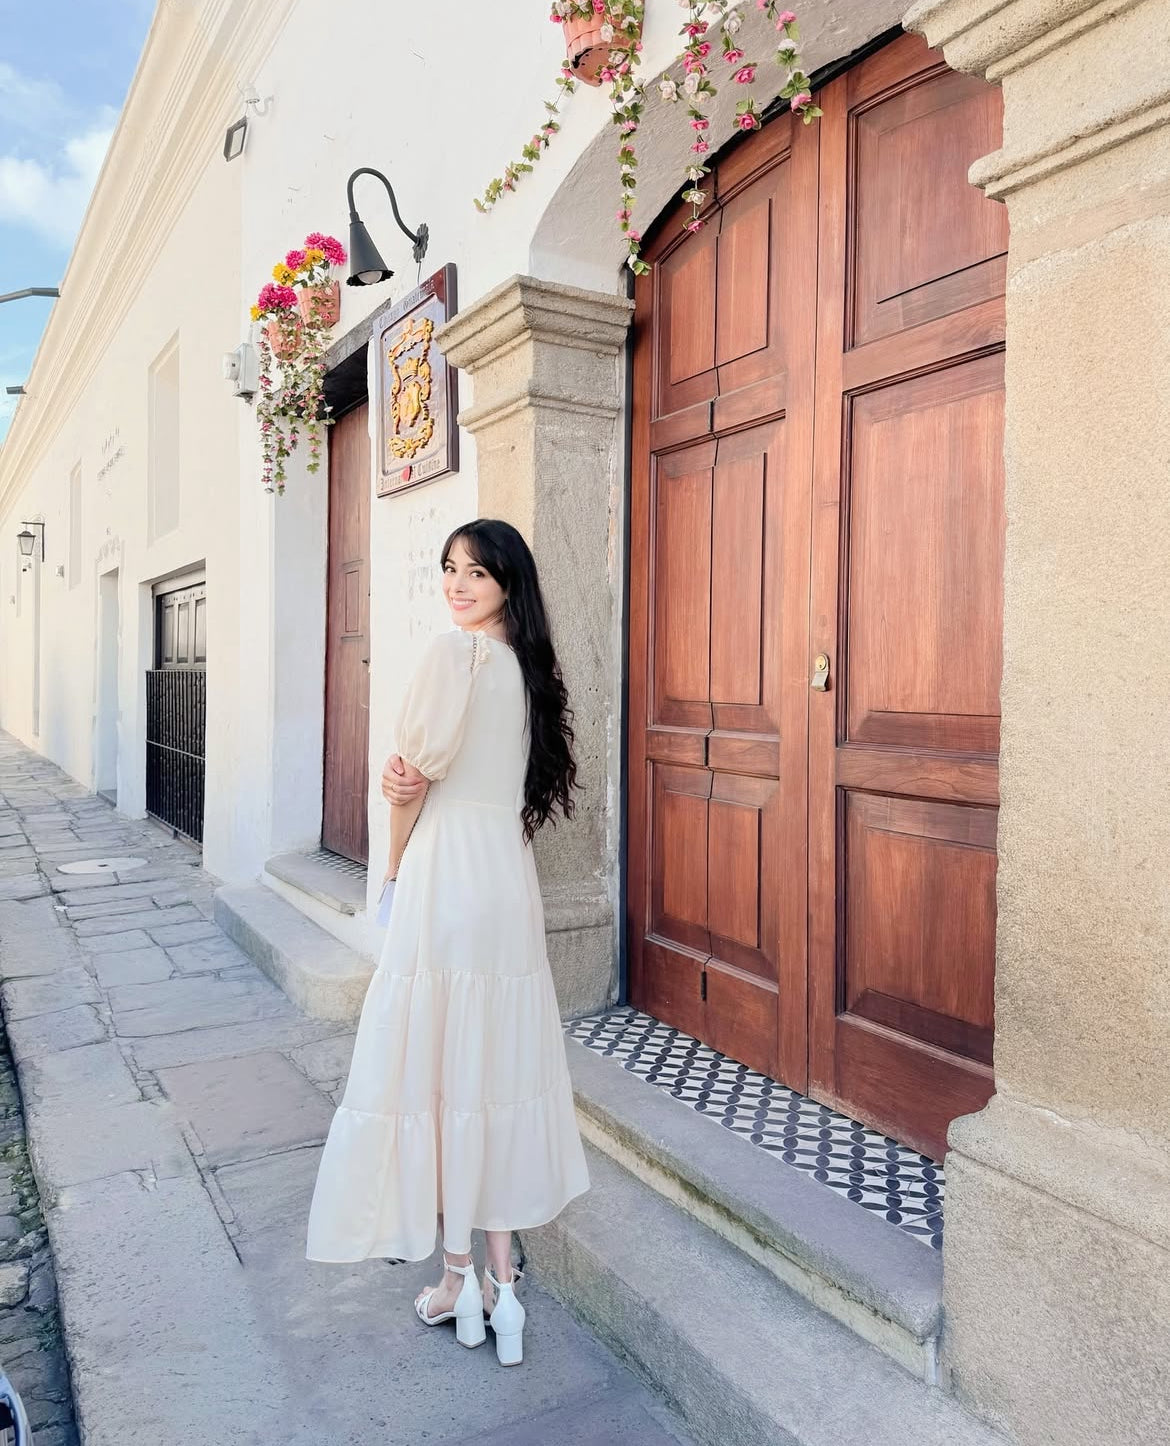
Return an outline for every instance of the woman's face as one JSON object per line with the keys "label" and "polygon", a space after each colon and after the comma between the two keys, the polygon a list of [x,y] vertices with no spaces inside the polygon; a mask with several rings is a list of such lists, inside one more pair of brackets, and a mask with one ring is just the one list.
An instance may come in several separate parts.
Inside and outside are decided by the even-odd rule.
{"label": "woman's face", "polygon": [[495,620],[503,611],[506,595],[496,580],[482,564],[473,559],[461,537],[453,543],[443,568],[443,591],[454,622],[462,629],[479,629]]}

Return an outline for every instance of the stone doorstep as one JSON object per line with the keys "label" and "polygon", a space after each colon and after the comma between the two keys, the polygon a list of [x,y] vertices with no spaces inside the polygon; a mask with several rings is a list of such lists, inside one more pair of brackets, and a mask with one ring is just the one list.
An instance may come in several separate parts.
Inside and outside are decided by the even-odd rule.
{"label": "stone doorstep", "polygon": [[566,1041],[582,1137],[648,1186],[777,1277],[781,1282],[927,1383],[937,1382],[942,1306],[942,1255],[701,1115],[576,1041]]}
{"label": "stone doorstep", "polygon": [[358,1019],[374,965],[321,928],[269,888],[258,886],[223,886],[214,893],[213,921],[271,978],[300,1009],[314,1018],[351,1024]]}
{"label": "stone doorstep", "polygon": [[941,1390],[917,1378],[781,1282],[739,1250],[610,1159],[586,1145],[592,1188],[545,1227],[520,1232],[531,1275],[616,1350],[678,1411],[697,1441],[711,1446],[841,1446],[842,1440],[885,1446],[1006,1446],[1003,1441]]}
{"label": "stone doorstep", "polygon": [[266,872],[344,915],[351,916],[364,912],[366,905],[366,882],[364,877],[357,877],[330,867],[318,860],[301,853],[287,853],[270,858],[264,866]]}

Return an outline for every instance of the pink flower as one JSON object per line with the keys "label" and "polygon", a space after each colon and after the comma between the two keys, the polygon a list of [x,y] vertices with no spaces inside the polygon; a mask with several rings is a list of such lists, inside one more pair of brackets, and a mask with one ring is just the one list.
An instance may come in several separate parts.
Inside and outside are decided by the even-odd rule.
{"label": "pink flower", "polygon": [[691,149],[694,153],[703,154],[709,151],[709,145],[706,141],[698,140],[692,145]]}
{"label": "pink flower", "polygon": [[626,208],[622,208],[616,214],[617,221],[624,223],[629,221],[631,214],[630,210]]}
{"label": "pink flower", "polygon": [[708,56],[711,50],[711,43],[704,41],[694,47],[694,50],[700,57],[705,58]]}
{"label": "pink flower", "polygon": [[347,255],[345,248],[336,238],[315,232],[307,236],[305,242],[305,248],[315,248],[324,251],[326,258],[330,265],[341,265],[345,263]]}
{"label": "pink flower", "polygon": [[558,13],[553,13],[549,16],[552,23],[560,24],[564,24],[564,17]]}
{"label": "pink flower", "polygon": [[688,74],[695,73],[702,75],[706,73],[706,69],[701,59],[693,53],[689,51],[684,56],[684,69]]}
{"label": "pink flower", "polygon": [[635,243],[641,243],[642,237],[641,233],[635,229],[631,228],[626,232],[628,240],[629,240]]}
{"label": "pink flower", "polygon": [[635,120],[626,120],[620,128],[621,135],[628,135],[634,133],[638,128],[638,122]]}
{"label": "pink flower", "polygon": [[291,287],[279,285],[269,282],[264,285],[260,292],[257,303],[262,312],[285,310],[293,308],[297,305],[296,291]]}
{"label": "pink flower", "polygon": [[691,119],[691,127],[695,130],[701,132],[709,128],[710,123],[708,119],[704,117],[696,117]]}
{"label": "pink flower", "polygon": [[742,68],[738,71],[734,78],[736,83],[743,85],[751,84],[755,81],[756,75],[755,67],[750,65]]}
{"label": "pink flower", "polygon": [[685,230],[691,233],[696,233],[705,225],[705,219],[696,218],[685,225]]}
{"label": "pink flower", "polygon": [[293,249],[288,252],[285,259],[285,263],[288,268],[294,271],[299,270],[304,263],[305,259],[305,251]]}
{"label": "pink flower", "polygon": [[606,9],[605,0],[593,0],[593,9],[596,15],[604,15]]}
{"label": "pink flower", "polygon": [[709,25],[705,22],[696,22],[688,24],[683,31],[692,38],[696,38],[706,34]]}
{"label": "pink flower", "polygon": [[786,10],[782,12],[777,19],[777,24],[778,28],[786,26],[795,23],[797,18],[794,12]]}
{"label": "pink flower", "polygon": [[806,91],[802,91],[791,98],[790,107],[793,112],[797,112],[812,102],[812,94]]}
{"label": "pink flower", "polygon": [[724,53],[724,58],[727,63],[732,64],[736,64],[744,59],[745,53],[742,49],[735,48],[731,48]]}
{"label": "pink flower", "polygon": [[603,82],[610,83],[616,78],[616,74],[615,70],[609,67],[603,67],[599,73],[599,79]]}
{"label": "pink flower", "polygon": [[737,124],[739,129],[743,131],[750,131],[759,128],[759,121],[755,114],[749,111],[744,113],[737,117]]}

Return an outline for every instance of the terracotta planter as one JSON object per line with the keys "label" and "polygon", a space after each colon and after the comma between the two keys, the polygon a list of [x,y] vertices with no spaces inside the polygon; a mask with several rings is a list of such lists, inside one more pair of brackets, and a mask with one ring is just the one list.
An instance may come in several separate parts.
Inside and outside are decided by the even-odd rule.
{"label": "terracotta planter", "polygon": [[306,322],[315,322],[327,328],[337,325],[340,315],[340,285],[336,280],[318,285],[301,288],[298,292],[298,302],[301,314]]}
{"label": "terracotta planter", "polygon": [[303,326],[300,316],[291,316],[287,323],[273,318],[267,324],[267,332],[269,343],[273,356],[278,360],[288,360],[296,357],[301,348]]}
{"label": "terracotta planter", "polygon": [[[587,17],[576,16],[565,20],[563,25],[568,63],[576,78],[589,85],[598,86],[602,84],[600,72],[607,64],[615,42],[607,42],[602,37],[602,27],[606,18],[595,14]],[[615,41],[621,39],[620,35],[615,31]]]}

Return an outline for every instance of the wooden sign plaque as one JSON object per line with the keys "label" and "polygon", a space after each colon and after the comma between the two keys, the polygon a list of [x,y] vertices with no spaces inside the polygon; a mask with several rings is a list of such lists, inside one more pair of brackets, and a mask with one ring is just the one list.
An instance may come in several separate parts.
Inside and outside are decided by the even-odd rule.
{"label": "wooden sign plaque", "polygon": [[419,285],[378,321],[375,336],[378,467],[377,496],[387,496],[458,471],[457,375],[433,340],[434,334],[457,310],[456,267],[450,262]]}

